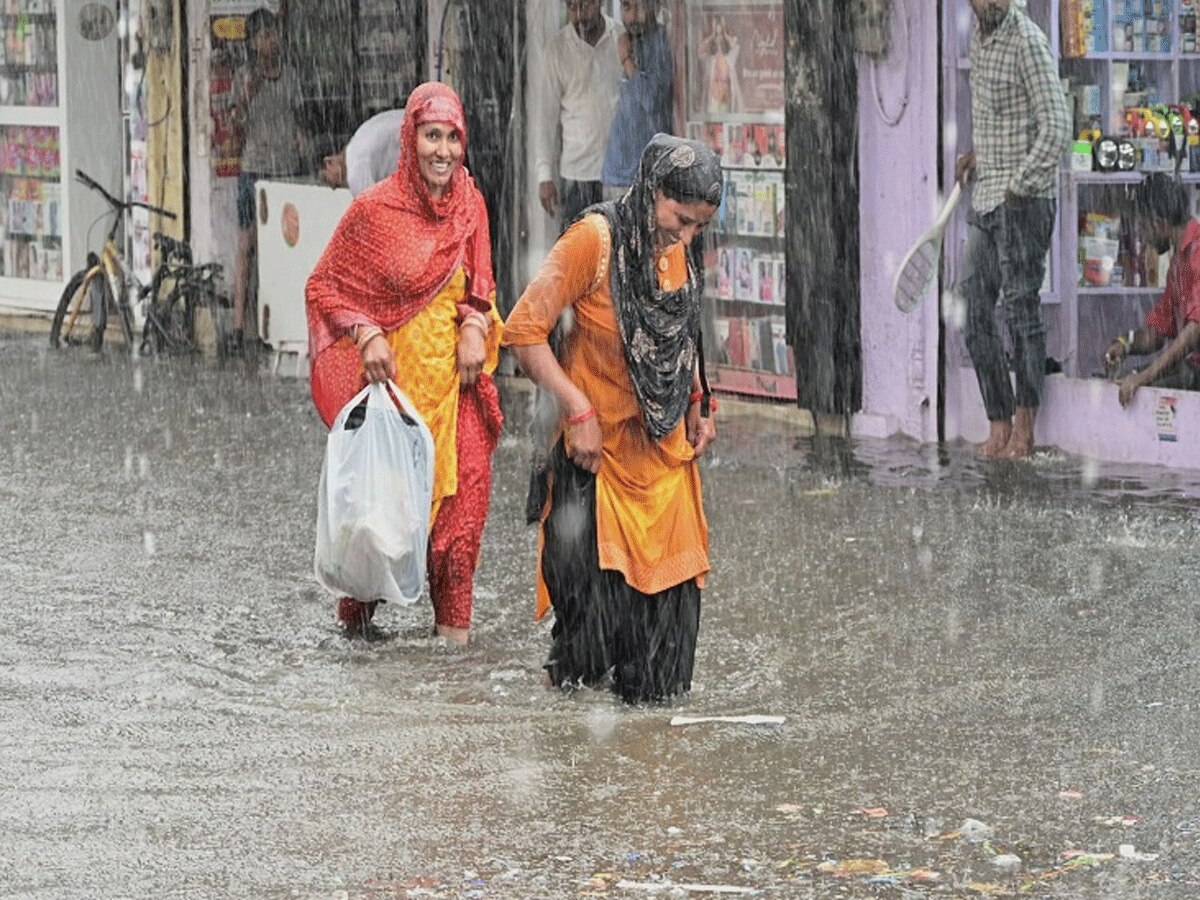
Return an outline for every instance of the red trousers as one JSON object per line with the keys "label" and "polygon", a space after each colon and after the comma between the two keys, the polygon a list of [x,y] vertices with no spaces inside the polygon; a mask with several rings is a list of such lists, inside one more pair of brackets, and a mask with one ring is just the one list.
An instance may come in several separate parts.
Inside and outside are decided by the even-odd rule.
{"label": "red trousers", "polygon": [[473,598],[473,578],[479,559],[481,540],[489,505],[491,481],[491,457],[498,439],[502,420],[497,389],[489,376],[481,375],[475,387],[460,392],[456,443],[458,460],[457,493],[442,501],[430,535],[428,565],[430,589],[437,624],[466,630],[471,624]]}

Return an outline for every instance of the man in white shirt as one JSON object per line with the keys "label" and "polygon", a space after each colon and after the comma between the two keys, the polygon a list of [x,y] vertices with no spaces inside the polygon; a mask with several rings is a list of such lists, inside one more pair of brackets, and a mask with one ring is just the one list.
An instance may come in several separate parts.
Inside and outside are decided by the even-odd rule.
{"label": "man in white shirt", "polygon": [[325,158],[320,178],[331,187],[347,187],[355,197],[368,187],[386,178],[397,170],[400,147],[400,132],[404,114],[404,109],[391,109],[376,114],[362,124],[355,132],[343,152]]}
{"label": "man in white shirt", "polygon": [[[569,22],[548,44],[545,50],[545,112],[539,125],[536,158],[539,199],[548,216],[559,216],[564,228],[584,209],[602,199],[601,169],[622,75],[618,44],[623,27],[601,12],[602,0],[565,0]],[[561,182],[561,193],[555,177],[555,152],[558,126],[562,132],[561,153],[557,160],[557,175]]]}

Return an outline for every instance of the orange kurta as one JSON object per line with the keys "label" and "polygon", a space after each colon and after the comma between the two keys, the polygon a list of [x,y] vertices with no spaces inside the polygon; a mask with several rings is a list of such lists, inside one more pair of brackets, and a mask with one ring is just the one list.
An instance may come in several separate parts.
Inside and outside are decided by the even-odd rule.
{"label": "orange kurta", "polygon": [[[702,505],[700,474],[683,420],[660,441],[653,441],[647,432],[628,370],[611,293],[608,265],[612,240],[606,219],[594,214],[573,225],[559,240],[507,320],[502,341],[507,347],[543,344],[565,308],[573,307],[576,324],[566,340],[559,361],[570,380],[584,392],[595,408],[603,437],[602,459],[596,482],[596,509],[600,569],[620,571],[633,589],[652,595],[695,577],[702,588],[709,565],[707,524]],[[677,290],[687,277],[684,245],[676,244],[662,254],[658,266],[661,289]],[[538,618],[549,609],[549,598],[538,562]]]}

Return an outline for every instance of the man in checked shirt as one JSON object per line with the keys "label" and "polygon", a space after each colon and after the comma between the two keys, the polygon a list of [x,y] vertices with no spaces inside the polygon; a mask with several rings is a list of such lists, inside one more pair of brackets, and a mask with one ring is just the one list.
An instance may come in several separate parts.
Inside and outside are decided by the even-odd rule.
{"label": "man in checked shirt", "polygon": [[[958,159],[956,178],[965,185],[974,177],[962,290],[967,308],[965,335],[990,425],[988,438],[979,448],[980,455],[1013,459],[1031,455],[1034,444],[1034,421],[1040,404],[1046,364],[1046,341],[1039,296],[1055,219],[1058,168],[1070,137],[1070,117],[1060,80],[1045,34],[1025,15],[1023,0],[968,0],[978,20],[970,44],[971,115],[974,149]],[[995,325],[994,307],[1001,299],[1012,342],[1016,387],[1015,398],[1009,378],[1009,365]]]}

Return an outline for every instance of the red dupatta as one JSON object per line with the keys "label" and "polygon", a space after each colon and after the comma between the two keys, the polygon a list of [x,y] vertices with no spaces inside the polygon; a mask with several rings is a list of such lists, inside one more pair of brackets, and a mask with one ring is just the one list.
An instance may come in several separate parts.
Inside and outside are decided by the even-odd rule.
{"label": "red dupatta", "polygon": [[417,127],[432,122],[447,123],[459,131],[465,151],[468,142],[462,104],[450,86],[432,81],[414,89],[405,107],[398,169],[393,175],[358,195],[347,210],[307,282],[306,299],[313,400],[327,426],[363,384],[358,348],[343,339],[356,324],[375,324],[390,332],[402,326],[428,305],[461,266],[467,277],[466,303],[485,312],[491,309],[494,286],[486,205],[467,169],[458,164],[443,195],[432,197],[420,173],[416,152]]}

